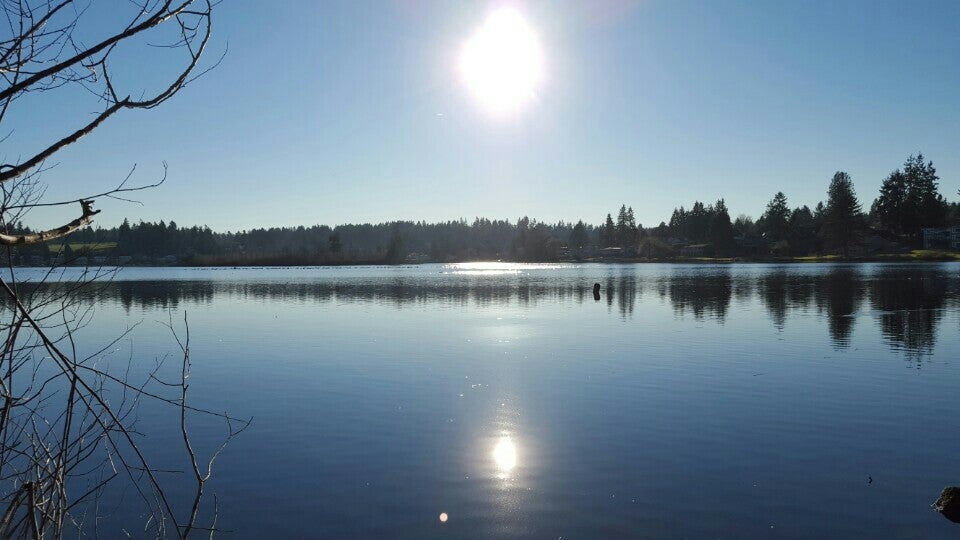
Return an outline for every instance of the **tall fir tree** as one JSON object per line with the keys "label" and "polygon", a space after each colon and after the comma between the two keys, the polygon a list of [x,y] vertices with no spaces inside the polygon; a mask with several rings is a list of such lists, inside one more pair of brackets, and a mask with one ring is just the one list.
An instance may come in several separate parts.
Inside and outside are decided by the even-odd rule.
{"label": "tall fir tree", "polygon": [[906,202],[907,218],[907,233],[919,235],[921,229],[927,227],[938,227],[944,224],[947,206],[945,201],[938,191],[938,177],[932,161],[925,162],[921,152],[916,157],[910,156],[904,164],[904,174],[906,178],[907,192]]}
{"label": "tall fir tree", "polygon": [[385,261],[391,264],[395,264],[403,261],[406,256],[406,252],[401,231],[401,222],[394,222],[389,243],[385,256]]}
{"label": "tall fir tree", "polygon": [[817,228],[813,212],[806,205],[795,209],[791,214],[789,222],[788,240],[791,252],[796,255],[806,255],[816,250],[817,246]]}
{"label": "tall fir tree", "polygon": [[898,169],[894,171],[883,181],[878,198],[871,205],[871,219],[882,227],[897,234],[911,235],[918,238],[922,228],[944,226],[950,208],[938,190],[938,177],[932,161],[925,162],[922,154],[907,157],[902,170]]}
{"label": "tall fir tree", "polygon": [[863,216],[861,206],[855,194],[850,176],[845,172],[839,171],[833,176],[828,189],[828,199],[821,234],[828,249],[838,251],[844,256],[848,256],[850,250],[860,238],[863,226]]}
{"label": "tall fir tree", "polygon": [[611,214],[608,213],[603,227],[601,231],[601,244],[603,248],[615,246],[616,242],[616,227],[612,218]]}
{"label": "tall fir tree", "polygon": [[618,217],[616,223],[616,245],[622,248],[626,248],[630,242],[630,229],[626,205],[622,205],[618,213]]}
{"label": "tall fir tree", "polygon": [[569,248],[579,254],[589,246],[589,237],[586,226],[582,220],[579,220],[572,230],[569,239]]}
{"label": "tall fir tree", "polygon": [[720,198],[713,207],[713,213],[710,228],[710,240],[713,245],[716,256],[728,256],[732,254],[734,249],[734,231],[726,204],[724,199]]}
{"label": "tall fir tree", "polygon": [[708,230],[710,222],[711,213],[701,201],[695,201],[688,218],[688,234],[693,241],[698,242],[706,242],[708,239]]}
{"label": "tall fir tree", "polygon": [[668,226],[670,230],[670,234],[675,237],[683,239],[687,237],[687,214],[683,206],[678,207],[680,208],[675,208],[673,212]]}
{"label": "tall fir tree", "polygon": [[870,216],[878,225],[897,234],[903,234],[906,217],[905,215],[908,193],[906,176],[899,168],[889,174],[882,183],[879,196],[874,201],[871,207]]}
{"label": "tall fir tree", "polygon": [[760,220],[760,228],[766,239],[771,244],[786,239],[788,231],[788,224],[791,211],[790,211],[786,197],[783,192],[778,192],[768,204],[764,213]]}

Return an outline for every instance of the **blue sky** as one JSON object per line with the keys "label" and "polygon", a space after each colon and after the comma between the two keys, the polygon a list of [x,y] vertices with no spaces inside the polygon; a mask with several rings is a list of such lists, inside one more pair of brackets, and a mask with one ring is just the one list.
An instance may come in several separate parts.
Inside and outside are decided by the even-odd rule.
{"label": "blue sky", "polygon": [[[283,1],[227,0],[216,10],[211,60],[230,44],[224,63],[157,110],[126,112],[58,157],[59,166],[45,174],[50,197],[76,197],[117,183],[136,162],[138,181],[151,181],[168,161],[168,183],[141,196],[144,207],[105,201],[100,222],[112,226],[123,218],[170,221],[234,230],[259,226],[380,221],[534,217],[550,221],[583,219],[596,224],[622,204],[632,205],[645,227],[668,219],[673,207],[725,197],[732,213],[758,216],[775,191],[783,190],[793,206],[821,201],[834,170],[849,171],[866,209],[884,176],[919,149],[936,163],[944,196],[956,201],[960,175],[960,2],[734,2],[614,1],[569,2]],[[517,7],[537,32],[545,55],[545,79],[534,102],[509,119],[491,118],[466,91],[455,69],[459,48],[490,11],[505,4]],[[63,116],[83,99],[69,95],[40,104],[24,101],[18,128],[6,149],[26,152],[45,132],[79,124],[83,115]],[[174,65],[157,51],[127,55],[137,63],[125,73],[130,81],[155,78]],[[59,217],[47,212],[36,217],[53,225]],[[97,109],[83,101],[83,114]]]}

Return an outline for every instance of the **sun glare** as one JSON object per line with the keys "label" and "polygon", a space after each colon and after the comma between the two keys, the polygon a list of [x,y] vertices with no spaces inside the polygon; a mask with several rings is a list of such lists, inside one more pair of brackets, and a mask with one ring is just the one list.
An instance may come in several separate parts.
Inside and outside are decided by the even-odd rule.
{"label": "sun glare", "polygon": [[463,45],[459,60],[459,70],[463,81],[470,93],[490,112],[499,115],[505,115],[515,112],[533,99],[544,75],[543,56],[538,37],[519,11],[513,8],[500,8],[490,14],[482,25]]}
{"label": "sun glare", "polygon": [[510,437],[504,436],[498,442],[494,448],[492,454],[496,465],[501,474],[507,474],[516,466],[517,458],[517,454],[516,447]]}

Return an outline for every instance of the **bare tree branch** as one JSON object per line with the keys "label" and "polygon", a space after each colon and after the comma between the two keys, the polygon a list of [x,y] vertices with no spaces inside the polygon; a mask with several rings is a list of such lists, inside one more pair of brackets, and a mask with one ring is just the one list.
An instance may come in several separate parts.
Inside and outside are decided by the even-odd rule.
{"label": "bare tree branch", "polygon": [[68,235],[75,231],[92,223],[92,217],[101,211],[92,209],[93,201],[87,200],[80,201],[82,209],[82,215],[76,219],[60,227],[41,232],[18,235],[12,235],[0,233],[0,245],[5,245],[9,246],[18,245],[28,245],[48,242]]}
{"label": "bare tree branch", "polygon": [[[38,282],[19,282],[13,267],[14,255],[65,237],[94,221],[94,201],[101,197],[135,203],[123,194],[159,186],[166,178],[166,162],[162,179],[149,185],[128,185],[136,167],[114,188],[73,200],[47,202],[40,178],[60,151],[91,134],[122,109],[154,109],[220,62],[222,56],[205,69],[200,63],[212,34],[212,10],[216,3],[209,0],[131,0],[132,10],[122,25],[84,45],[78,31],[89,4],[70,0],[0,0],[0,124],[15,116],[8,113],[18,105],[54,95],[54,89],[71,88],[93,95],[99,112],[78,122],[63,118],[65,128],[25,156],[0,165],[0,254],[5,254],[6,276],[0,279],[0,450],[0,537],[30,538],[99,535],[101,524],[101,498],[108,487],[134,495],[122,504],[140,504],[145,536],[185,538],[194,531],[216,531],[219,508],[214,495],[210,528],[198,523],[213,465],[227,443],[244,430],[250,422],[187,404],[189,368],[189,328],[184,316],[185,342],[174,336],[184,356],[178,375],[168,372],[161,357],[137,382],[131,378],[132,350],[123,373],[111,369],[110,352],[129,330],[88,356],[78,355],[77,332],[92,319],[98,280],[108,280],[116,271],[97,267],[69,279],[55,260]],[[183,64],[164,82],[152,90],[122,88],[111,69],[131,56],[113,53],[144,39],[154,28],[160,36],[178,36],[168,49],[183,56]],[[183,470],[152,464],[138,442],[142,436],[137,413],[143,401],[168,409],[179,416],[183,447]],[[196,414],[223,419],[227,426],[224,441],[202,466],[187,429],[188,418]],[[59,227],[34,233],[20,222],[31,209],[80,204],[80,216]],[[189,513],[178,513],[159,477],[190,468]],[[17,129],[4,129],[0,142],[8,144]]]}

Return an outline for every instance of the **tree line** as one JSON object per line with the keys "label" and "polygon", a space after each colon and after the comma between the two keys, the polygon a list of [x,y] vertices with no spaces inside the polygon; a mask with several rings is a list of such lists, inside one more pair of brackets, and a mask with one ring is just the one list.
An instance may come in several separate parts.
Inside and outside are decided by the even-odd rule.
{"label": "tree line", "polygon": [[[234,232],[216,232],[205,226],[182,227],[172,221],[130,223],[126,219],[119,227],[82,229],[70,236],[70,242],[48,251],[45,246],[25,246],[17,248],[22,255],[55,256],[57,249],[110,248],[99,252],[145,262],[172,255],[185,264],[325,264],[329,263],[479,260],[545,261],[608,255],[659,259],[682,255],[693,245],[697,254],[722,257],[794,256],[831,253],[848,256],[870,235],[907,248],[920,246],[922,229],[960,223],[960,205],[947,202],[939,192],[939,178],[933,163],[918,153],[884,178],[878,195],[866,212],[856,194],[849,174],[838,170],[827,185],[826,200],[812,209],[807,206],[791,207],[784,192],[775,193],[757,220],[742,214],[732,220],[724,198],[709,204],[700,201],[674,209],[668,222],[646,228],[636,220],[633,208],[622,204],[615,217],[610,212],[598,227],[583,221],[548,223],[524,216],[515,221],[480,218],[435,223],[404,221],[326,226],[256,228]],[[29,227],[13,225],[14,232],[29,233]]]}
{"label": "tree line", "polygon": [[[855,192],[850,174],[838,170],[829,182],[826,202],[819,202],[812,211],[807,205],[791,208],[786,195],[781,190],[775,194],[757,221],[742,213],[732,223],[724,199],[708,206],[697,200],[689,211],[682,206],[674,210],[669,223],[663,223],[648,232],[661,243],[667,239],[671,244],[661,246],[661,251],[669,250],[671,245],[681,245],[686,242],[704,245],[713,256],[772,255],[778,256],[822,254],[850,255],[854,249],[861,247],[866,237],[871,236],[883,246],[898,246],[902,249],[918,247],[922,244],[922,230],[960,224],[960,204],[947,202],[939,192],[939,179],[932,161],[925,161],[922,154],[908,157],[903,167],[893,171],[883,181],[878,196],[866,213]],[[638,246],[640,255],[650,240],[641,240]]]}

